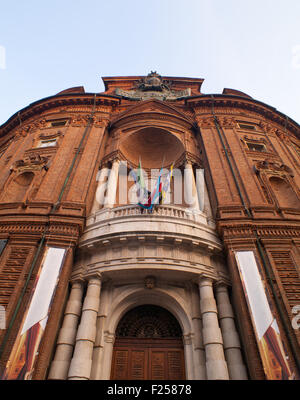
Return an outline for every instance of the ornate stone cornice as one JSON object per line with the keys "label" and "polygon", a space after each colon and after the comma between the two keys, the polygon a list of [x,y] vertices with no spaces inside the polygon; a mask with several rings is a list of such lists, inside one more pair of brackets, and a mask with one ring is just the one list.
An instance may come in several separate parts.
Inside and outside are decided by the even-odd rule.
{"label": "ornate stone cornice", "polygon": [[[39,222],[36,223],[32,222],[8,221],[4,222],[0,221],[0,233],[6,233],[13,234],[17,233],[22,234],[40,234],[44,232],[45,228],[45,223]],[[79,237],[80,231],[78,224],[55,223],[51,223],[47,230],[48,234],[52,235],[64,235],[75,240]]]}
{"label": "ornate stone cornice", "polygon": [[[300,139],[300,126],[294,121],[272,107],[266,104],[256,100],[230,95],[215,94],[213,95],[205,95],[190,97],[185,100],[186,104],[194,108],[198,121],[202,114],[204,118],[203,120],[207,122],[205,127],[210,127],[212,120],[204,113],[211,112],[213,105],[216,114],[225,108],[232,109],[236,108],[238,109],[247,110],[247,112],[253,112],[260,115],[269,120],[276,123],[284,129],[294,133]],[[274,129],[274,133],[276,133],[276,128],[266,123],[262,122],[261,127],[265,129]]]}
{"label": "ornate stone cornice", "polygon": [[[63,95],[57,95],[43,99],[31,104],[12,116],[9,120],[0,127],[0,137],[5,135],[14,128],[20,127],[17,133],[18,134],[23,136],[33,129],[42,128],[45,121],[45,119],[41,119],[35,124],[26,125],[26,121],[44,112],[58,107],[79,106],[85,105],[90,107],[90,110],[92,110],[94,99],[94,94],[65,94]],[[102,94],[97,95],[95,105],[98,106],[106,106],[113,108],[119,104],[121,100],[115,96],[113,96]]]}
{"label": "ornate stone cornice", "polygon": [[221,223],[218,228],[221,229],[224,241],[230,242],[230,240],[243,238],[247,238],[253,241],[256,236],[254,232],[256,231],[260,237],[277,239],[279,240],[285,238],[295,238],[300,237],[300,225],[296,223],[294,224],[280,223],[278,220],[278,224],[275,223],[262,226],[254,223],[252,224],[247,224],[243,223],[239,224],[235,223]]}

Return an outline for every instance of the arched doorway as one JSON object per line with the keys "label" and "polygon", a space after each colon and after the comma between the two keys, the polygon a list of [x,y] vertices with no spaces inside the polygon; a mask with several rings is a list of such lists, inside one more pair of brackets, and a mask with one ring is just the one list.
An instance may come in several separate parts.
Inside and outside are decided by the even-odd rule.
{"label": "arched doorway", "polygon": [[111,379],[122,380],[181,380],[185,379],[184,361],[184,355],[182,337],[182,332],[179,324],[173,315],[166,310],[158,306],[150,305],[144,305],[135,308],[126,313],[119,323],[116,332],[116,337],[113,354],[111,375]]}

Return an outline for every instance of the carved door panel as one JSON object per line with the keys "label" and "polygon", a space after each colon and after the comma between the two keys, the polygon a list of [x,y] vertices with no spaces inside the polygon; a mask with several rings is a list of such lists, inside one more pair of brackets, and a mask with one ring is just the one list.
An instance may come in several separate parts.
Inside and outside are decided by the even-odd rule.
{"label": "carved door panel", "polygon": [[115,349],[113,358],[112,375],[112,379],[120,380],[124,380],[128,379],[128,362],[129,350],[127,349]]}
{"label": "carved door panel", "polygon": [[150,352],[149,357],[150,364],[149,375],[148,379],[159,380],[180,380],[184,379],[184,366],[183,349],[149,349]]}
{"label": "carved door panel", "polygon": [[179,349],[175,350],[168,350],[167,353],[167,362],[168,378],[166,379],[173,380],[180,380],[185,379],[184,368],[184,356],[183,349]]}
{"label": "carved door panel", "polygon": [[131,350],[130,352],[131,354],[129,368],[129,379],[136,380],[143,380],[147,379],[148,373],[148,354],[147,349],[141,349],[137,350]]}
{"label": "carved door panel", "polygon": [[168,373],[166,366],[166,353],[164,350],[150,349],[150,375],[148,379],[159,380],[166,380],[167,378]]}
{"label": "carved door panel", "polygon": [[[116,380],[181,380],[185,379],[184,362],[184,355],[182,345],[179,341],[169,341],[165,343],[147,340],[147,343],[138,340],[132,341],[127,340],[123,342],[119,340],[114,349],[111,375],[111,379]],[[164,343],[167,347],[161,347]]]}

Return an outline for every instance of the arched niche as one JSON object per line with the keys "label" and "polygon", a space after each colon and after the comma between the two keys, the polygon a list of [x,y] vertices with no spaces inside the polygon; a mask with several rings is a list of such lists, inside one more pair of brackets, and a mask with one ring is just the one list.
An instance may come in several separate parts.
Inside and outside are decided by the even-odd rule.
{"label": "arched niche", "polygon": [[175,135],[164,129],[153,127],[147,127],[134,132],[125,137],[120,144],[120,149],[126,158],[128,160],[135,165],[138,165],[140,159],[142,162],[142,167],[148,169],[155,168],[159,168],[162,166],[169,166],[179,158],[184,151],[184,147],[182,143]]}
{"label": "arched niche", "polygon": [[8,186],[5,190],[1,199],[2,202],[20,202],[24,201],[24,199],[29,188],[35,176],[33,172],[29,171],[22,173],[18,175],[13,179],[10,182]]}
{"label": "arched niche", "polygon": [[293,208],[300,209],[300,203],[299,199],[288,181],[279,177],[272,176],[269,179],[270,184],[274,194],[276,197],[279,206],[283,208]]}

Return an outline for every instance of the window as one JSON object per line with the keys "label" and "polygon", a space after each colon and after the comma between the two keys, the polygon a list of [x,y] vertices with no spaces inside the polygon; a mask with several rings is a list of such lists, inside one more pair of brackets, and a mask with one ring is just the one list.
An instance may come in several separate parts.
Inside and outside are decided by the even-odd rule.
{"label": "window", "polygon": [[43,139],[38,142],[37,147],[51,147],[56,145],[57,141],[57,139],[55,138],[53,139]]}
{"label": "window", "polygon": [[246,142],[247,146],[250,151],[265,152],[266,152],[266,148],[265,145],[256,143]]}
{"label": "window", "polygon": [[53,127],[58,127],[65,126],[67,122],[66,120],[57,120],[53,121],[50,121],[50,126]]}
{"label": "window", "polygon": [[238,122],[238,126],[240,129],[251,130],[253,131],[256,130],[256,125],[251,123],[241,122],[243,121],[236,121]]}

